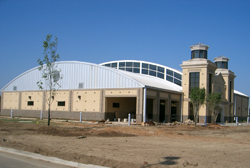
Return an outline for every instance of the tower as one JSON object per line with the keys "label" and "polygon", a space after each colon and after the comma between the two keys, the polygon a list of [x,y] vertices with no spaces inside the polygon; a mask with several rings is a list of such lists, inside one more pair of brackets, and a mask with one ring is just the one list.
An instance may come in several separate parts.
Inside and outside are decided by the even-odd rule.
{"label": "tower", "polygon": [[[222,92],[223,94],[224,101],[223,102],[223,110],[222,114],[221,114],[224,121],[220,121],[223,122],[232,122],[233,120],[233,114],[234,90],[234,78],[236,77],[233,72],[228,69],[228,64],[229,58],[221,55],[213,59],[216,65],[216,69],[217,68],[215,72],[217,77],[221,75],[224,81],[224,85],[225,84]],[[219,83],[218,81],[216,84],[216,88]]]}
{"label": "tower", "polygon": [[[183,70],[182,90],[184,95],[183,104],[183,122],[187,119],[194,119],[194,116],[192,106],[190,103],[189,93],[190,93],[191,88],[195,87],[204,88],[205,88],[206,92],[206,97],[209,93],[213,92],[214,86],[213,82],[215,76],[216,64],[208,60],[208,52],[209,46],[206,45],[201,43],[198,43],[191,46],[190,45],[191,53],[191,59],[187,61],[183,61],[181,66]],[[211,122],[211,114],[209,114],[205,103],[199,110],[199,122],[203,123],[205,118],[206,115],[207,117],[207,122]]]}

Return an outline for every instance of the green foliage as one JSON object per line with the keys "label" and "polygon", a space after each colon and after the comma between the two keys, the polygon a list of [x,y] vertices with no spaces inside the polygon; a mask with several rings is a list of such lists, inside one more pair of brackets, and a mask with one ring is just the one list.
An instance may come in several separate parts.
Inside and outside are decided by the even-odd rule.
{"label": "green foliage", "polygon": [[199,114],[199,110],[202,104],[203,105],[205,102],[205,97],[206,93],[205,92],[205,88],[201,88],[203,89],[196,87],[194,88],[192,88],[190,92],[190,102],[191,102],[193,106],[194,114],[195,126],[196,126],[198,119]]}
{"label": "green foliage", "polygon": [[218,115],[222,110],[222,108],[218,105],[221,103],[222,99],[222,93],[210,93],[208,97],[207,98],[207,106],[212,113],[212,123],[216,123],[216,122]]}
{"label": "green foliage", "polygon": [[54,41],[51,40],[52,37],[53,36],[48,34],[45,41],[43,41],[44,53],[43,51],[44,56],[43,60],[39,59],[38,60],[39,68],[38,68],[42,75],[43,80],[42,78],[41,80],[37,82],[39,89],[44,89],[49,91],[49,95],[45,94],[46,103],[48,104],[48,127],[50,124],[50,108],[53,101],[52,96],[54,96],[56,91],[56,90],[60,88],[60,83],[59,85],[58,81],[63,78],[60,75],[61,70],[58,70],[57,67],[56,61],[60,58],[58,53],[57,55],[56,52],[58,43],[58,39],[56,36]]}

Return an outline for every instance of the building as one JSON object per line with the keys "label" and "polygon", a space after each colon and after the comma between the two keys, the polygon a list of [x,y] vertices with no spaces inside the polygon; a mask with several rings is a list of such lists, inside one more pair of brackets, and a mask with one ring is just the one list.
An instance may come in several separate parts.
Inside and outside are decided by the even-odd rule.
{"label": "building", "polygon": [[[143,61],[127,60],[107,62],[99,65],[90,63],[83,62],[67,61],[57,62],[58,69],[61,69],[60,75],[64,77],[59,81],[61,86],[53,97],[53,102],[51,108],[51,118],[79,119],[81,111],[83,120],[98,120],[107,119],[114,120],[118,118],[125,119],[129,112],[137,122],[149,120],[160,122],[165,122],[182,121],[193,118],[192,108],[189,102],[189,89],[194,86],[205,87],[207,94],[214,92],[223,92],[223,101],[221,105],[224,109],[219,118],[220,122],[232,122],[235,116],[242,117],[239,119],[244,120],[249,114],[249,97],[237,91],[234,92],[234,73],[228,69],[228,63],[229,59],[223,56],[216,57],[213,62],[207,59],[208,57],[207,51],[209,47],[203,44],[199,43],[190,47],[191,49],[191,59],[182,63],[183,72],[174,69],[163,65]],[[10,115],[11,109],[14,116],[39,117],[42,110],[43,112],[43,118],[47,117],[47,105],[46,103],[47,91],[38,90],[37,81],[41,80],[41,75],[37,66],[23,73],[8,83],[2,90],[1,115]],[[211,115],[205,105],[200,110],[199,122],[204,122],[205,115],[208,123],[211,119]]]}

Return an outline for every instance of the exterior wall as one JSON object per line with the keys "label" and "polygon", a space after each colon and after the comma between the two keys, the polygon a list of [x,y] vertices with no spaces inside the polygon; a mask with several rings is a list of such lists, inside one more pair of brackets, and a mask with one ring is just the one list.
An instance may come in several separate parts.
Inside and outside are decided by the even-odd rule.
{"label": "exterior wall", "polygon": [[246,121],[249,114],[248,113],[249,99],[250,98],[239,95],[235,94],[235,116],[238,117],[238,121]]}
{"label": "exterior wall", "polygon": [[[215,82],[215,68],[216,70],[215,64],[210,61],[206,59],[199,59],[196,58],[188,61],[183,61],[182,67],[183,71],[183,84],[182,86],[184,95],[183,102],[183,121],[187,120],[189,118],[193,118],[193,117],[190,112],[190,103],[189,92],[190,82],[189,84],[190,77],[190,73],[195,72],[199,72],[200,76],[199,77],[199,88],[205,88],[207,97],[209,94],[209,74],[212,74],[212,91],[216,90],[215,89],[214,80]],[[205,121],[205,115],[206,117],[206,122],[211,121],[211,114],[208,109],[206,105],[207,104],[205,104],[200,107],[199,112],[199,122],[202,123]]]}
{"label": "exterior wall", "polygon": [[101,101],[102,99],[101,90],[79,90],[75,91],[72,91],[72,111],[75,112],[101,112]]}
{"label": "exterior wall", "polygon": [[[54,99],[51,105],[51,111],[70,111],[70,91],[56,91],[55,96],[54,94]],[[58,106],[58,102],[65,102],[65,106]],[[48,99],[49,95],[49,92],[46,92],[46,95],[45,95]],[[45,109],[48,109],[48,105],[46,102]]]}
{"label": "exterior wall", "polygon": [[19,92],[4,92],[2,96],[3,105],[2,109],[7,109],[18,110],[19,108],[19,101],[20,99],[19,94],[20,96]]}
{"label": "exterior wall", "polygon": [[[43,110],[43,93],[42,91],[40,92],[21,92],[21,99],[20,101],[21,105],[20,109],[23,110],[41,110],[39,111]],[[34,104],[32,105],[28,105],[28,103],[29,101],[33,101]]]}

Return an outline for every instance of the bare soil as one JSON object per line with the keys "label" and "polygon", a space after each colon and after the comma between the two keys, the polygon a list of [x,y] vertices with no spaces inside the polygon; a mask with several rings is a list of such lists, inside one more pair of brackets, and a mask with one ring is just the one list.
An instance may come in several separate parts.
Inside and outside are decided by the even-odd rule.
{"label": "bare soil", "polygon": [[169,167],[173,168],[184,167],[199,167],[212,168],[216,167],[221,168],[250,167],[250,125],[246,126],[241,126],[223,127],[218,125],[200,126],[195,127],[192,125],[152,126],[145,127],[138,125],[126,126],[128,125],[68,123],[67,122],[55,123],[53,121],[51,126],[47,127],[45,123],[23,123],[16,121],[4,121],[0,120],[0,146],[37,153],[47,156],[52,156],[71,161],[87,164],[92,164],[110,167],[123,168],[132,167],[137,168],[154,168]]}

